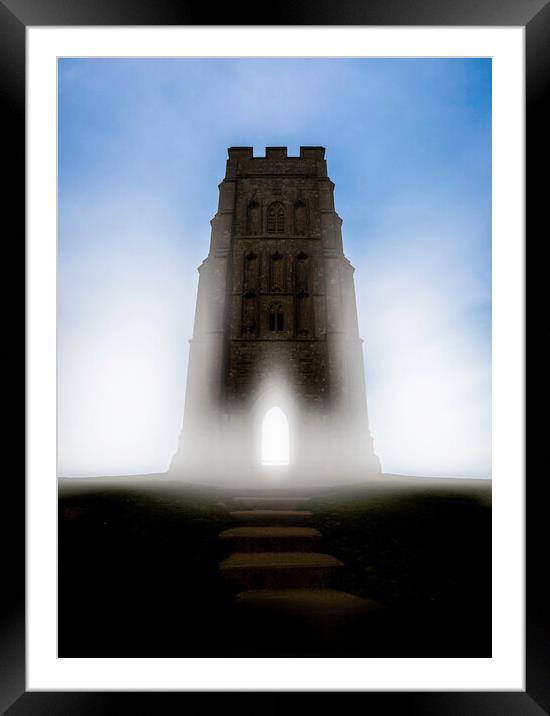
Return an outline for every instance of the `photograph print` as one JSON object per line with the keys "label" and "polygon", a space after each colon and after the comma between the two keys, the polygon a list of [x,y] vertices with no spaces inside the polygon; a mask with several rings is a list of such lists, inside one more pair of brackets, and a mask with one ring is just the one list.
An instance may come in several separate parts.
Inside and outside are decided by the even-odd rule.
{"label": "photograph print", "polygon": [[491,657],[491,287],[492,67],[490,58],[58,58],[58,67],[58,657]]}

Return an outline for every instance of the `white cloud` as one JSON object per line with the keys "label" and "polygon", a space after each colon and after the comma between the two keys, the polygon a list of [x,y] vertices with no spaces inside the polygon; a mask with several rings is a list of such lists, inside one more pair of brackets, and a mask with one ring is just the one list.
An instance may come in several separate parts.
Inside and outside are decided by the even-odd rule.
{"label": "white cloud", "polygon": [[123,222],[100,221],[91,226],[83,221],[80,238],[73,235],[79,248],[67,253],[61,264],[58,354],[59,471],[61,475],[135,473],[165,470],[176,447],[183,413],[188,344],[193,325],[197,279],[198,254],[204,245],[204,238],[176,237],[166,234],[161,212],[144,227],[114,200]]}
{"label": "white cloud", "polygon": [[460,231],[441,235],[437,232],[446,222],[439,219],[429,235],[418,236],[416,225],[406,222],[399,227],[393,216],[386,241],[378,241],[374,250],[365,254],[357,266],[356,279],[361,334],[365,339],[365,359],[370,420],[377,451],[384,471],[409,474],[489,477],[491,472],[491,391],[490,348],[487,334],[472,321],[472,313],[488,313],[490,298],[486,284],[476,273],[478,265],[472,258],[470,238],[460,235]]}

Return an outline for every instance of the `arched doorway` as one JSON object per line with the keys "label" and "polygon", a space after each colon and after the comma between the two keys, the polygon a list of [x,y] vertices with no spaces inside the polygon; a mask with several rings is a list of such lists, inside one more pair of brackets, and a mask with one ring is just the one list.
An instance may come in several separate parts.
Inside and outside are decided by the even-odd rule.
{"label": "arched doorway", "polygon": [[271,407],[265,414],[262,421],[261,432],[261,461],[262,465],[289,465],[289,422],[287,416],[280,407]]}

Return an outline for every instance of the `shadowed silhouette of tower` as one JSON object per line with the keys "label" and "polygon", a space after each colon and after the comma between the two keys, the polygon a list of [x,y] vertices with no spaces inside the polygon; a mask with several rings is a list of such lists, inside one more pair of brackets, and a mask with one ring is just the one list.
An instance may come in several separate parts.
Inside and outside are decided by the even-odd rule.
{"label": "shadowed silhouette of tower", "polygon": [[261,482],[268,471],[262,467],[261,438],[262,421],[269,409],[280,408],[288,422],[288,465],[278,468],[282,480],[301,484],[345,481],[380,473],[380,464],[374,453],[369,429],[361,338],[358,333],[353,267],[343,253],[340,218],[334,208],[333,183],[328,177],[323,147],[300,147],[300,157],[288,157],[285,147],[267,147],[265,157],[254,157],[251,147],[230,147],[225,177],[219,186],[219,206],[212,224],[210,252],[201,265],[193,336],[191,340],[183,428],[170,471],[178,474],[228,484]]}

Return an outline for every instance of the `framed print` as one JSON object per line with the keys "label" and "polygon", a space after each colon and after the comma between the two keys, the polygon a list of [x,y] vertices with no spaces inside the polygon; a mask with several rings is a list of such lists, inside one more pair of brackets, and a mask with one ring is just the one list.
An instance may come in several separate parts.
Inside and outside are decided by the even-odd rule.
{"label": "framed print", "polygon": [[[536,484],[525,485],[523,423],[524,131],[530,137],[528,172],[543,161],[535,150],[546,122],[538,107],[548,70],[549,6],[483,5],[473,8],[317,8],[254,25],[227,18],[223,25],[204,25],[198,8],[117,3],[106,11],[79,2],[72,8],[12,1],[2,7],[5,61],[19,176],[26,174],[28,385],[25,561],[14,549],[12,611],[5,619],[3,707],[10,713],[117,711],[130,700],[137,711],[173,707],[191,691],[360,691],[372,706],[390,704],[411,713],[543,713],[550,705],[544,668],[547,626],[538,574],[525,563],[524,541],[534,557],[541,535]],[[257,607],[257,599],[297,598],[310,619],[330,596],[343,615],[311,648],[288,649],[287,639],[298,623]],[[266,353],[300,377],[289,392],[271,376],[255,397],[254,422],[239,424],[252,376],[262,374]],[[321,474],[354,473],[368,471],[372,485],[356,503],[342,496],[353,480],[321,480]],[[332,424],[329,410],[300,417],[301,405],[322,406],[324,385],[352,421]],[[211,367],[223,372],[224,409],[208,413]],[[358,603],[369,613],[346,642],[346,621]],[[428,476],[399,502],[404,474]],[[385,385],[382,379],[400,350],[417,362],[401,362]],[[346,520],[371,548],[367,558],[349,536]],[[253,602],[251,611],[234,612],[226,594]],[[361,335],[372,361],[364,388]],[[530,200],[527,214],[534,225],[543,202]],[[300,464],[299,481],[283,483],[291,464]],[[270,481],[255,489],[256,460]],[[22,183],[13,181],[14,201],[23,210]],[[327,574],[341,574],[342,558],[347,572],[329,591]],[[363,254],[362,231],[380,239]],[[384,437],[384,411],[392,415],[393,437]],[[371,135],[363,150],[355,128],[366,126]],[[399,180],[408,186],[403,204],[394,203]],[[101,495],[87,489],[98,475],[105,475]],[[400,234],[416,242],[408,255],[398,243]],[[440,308],[429,333],[426,305]],[[444,473],[448,452],[464,459]],[[209,250],[203,221],[209,211],[212,234]],[[428,430],[431,462],[419,448]],[[444,353],[452,370],[434,372]],[[370,337],[387,348],[377,359]],[[218,534],[236,549],[221,553]],[[11,488],[22,506],[22,480]],[[408,397],[416,409],[398,415]],[[392,325],[392,307],[399,305],[400,319]],[[444,344],[449,317],[456,323]],[[218,475],[233,475],[221,489]]]}

